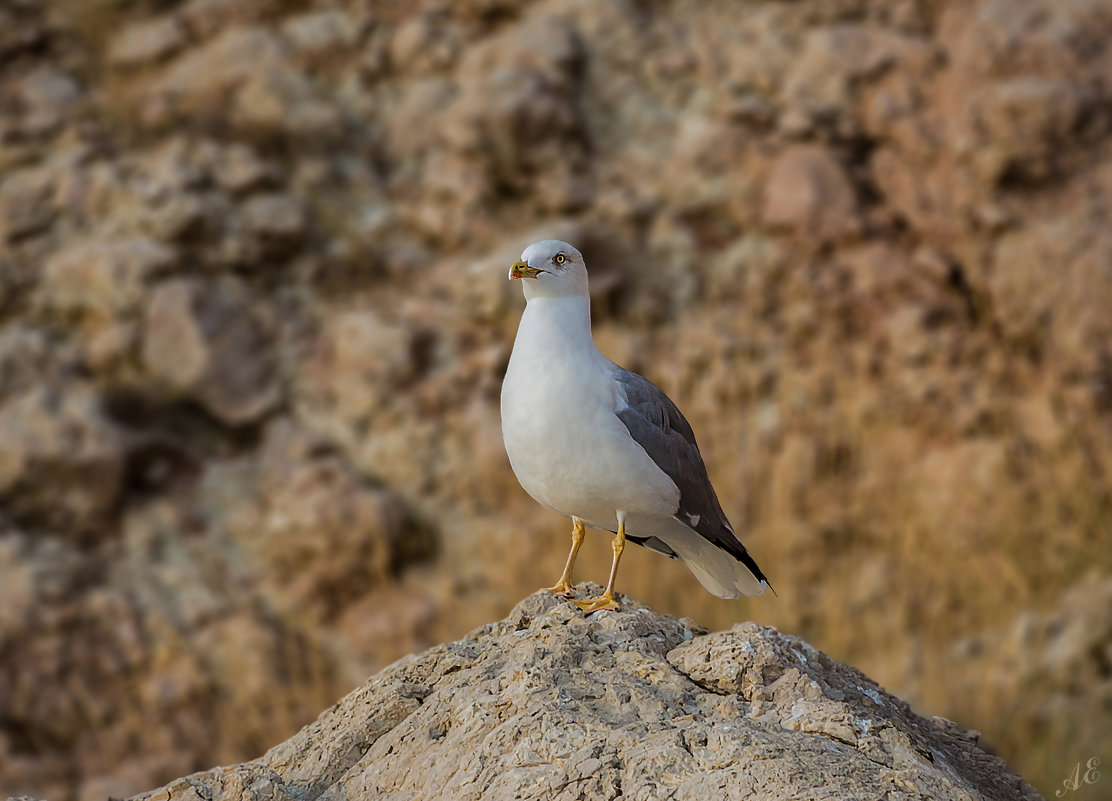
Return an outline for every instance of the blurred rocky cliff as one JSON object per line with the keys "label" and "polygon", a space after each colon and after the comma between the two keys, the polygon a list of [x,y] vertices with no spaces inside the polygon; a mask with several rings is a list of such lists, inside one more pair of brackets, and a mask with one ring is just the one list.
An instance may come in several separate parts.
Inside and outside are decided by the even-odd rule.
{"label": "blurred rocky cliff", "polygon": [[[386,662],[500,617],[524,595],[555,580],[567,546],[567,526],[518,489],[502,450],[496,397],[523,300],[505,270],[532,239],[559,236],[579,245],[591,269],[596,338],[610,357],[660,383],[691,419],[724,506],[781,595],[733,604],[707,596],[683,567],[638,551],[627,555],[620,590],[720,629],[747,618],[779,626],[856,665],[920,709],[959,720],[1047,793],[1082,759],[1112,754],[1112,631],[1107,606],[1112,559],[1112,0],[788,0],[724,4],[655,0],[396,2],[365,0],[6,0],[0,4],[0,789],[71,801],[130,795],[190,771],[258,756]],[[578,577],[603,576],[610,548],[589,539]]]}

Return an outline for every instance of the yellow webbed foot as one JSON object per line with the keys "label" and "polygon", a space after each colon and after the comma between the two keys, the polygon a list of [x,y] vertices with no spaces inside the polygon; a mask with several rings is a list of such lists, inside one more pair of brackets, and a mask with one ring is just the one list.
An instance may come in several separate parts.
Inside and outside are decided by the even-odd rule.
{"label": "yellow webbed foot", "polygon": [[570,598],[574,593],[574,587],[567,581],[563,579],[551,587],[545,588],[558,597],[565,598]]}
{"label": "yellow webbed foot", "polygon": [[596,599],[578,600],[572,600],[572,603],[582,610],[586,616],[595,612],[604,610],[615,611],[620,611],[620,606],[611,593],[605,593]]}

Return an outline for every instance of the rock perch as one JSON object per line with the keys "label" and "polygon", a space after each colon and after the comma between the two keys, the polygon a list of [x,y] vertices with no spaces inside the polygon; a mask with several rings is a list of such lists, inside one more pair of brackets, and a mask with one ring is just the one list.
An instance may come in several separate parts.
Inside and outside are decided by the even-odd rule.
{"label": "rock perch", "polygon": [[[380,672],[295,735],[255,761],[194,774],[136,798],[145,801],[316,801],[355,801],[359,799],[692,799],[996,799],[1038,799],[1039,795],[999,759],[979,749],[975,735],[942,718],[925,719],[856,670],[834,660],[799,639],[753,623],[738,624],[730,631],[712,633],[624,598],[621,613],[603,612],[587,618],[569,603],[543,591],[523,600],[505,620],[481,627],[459,641],[404,658]],[[577,595],[598,594],[599,586],[580,584]]]}

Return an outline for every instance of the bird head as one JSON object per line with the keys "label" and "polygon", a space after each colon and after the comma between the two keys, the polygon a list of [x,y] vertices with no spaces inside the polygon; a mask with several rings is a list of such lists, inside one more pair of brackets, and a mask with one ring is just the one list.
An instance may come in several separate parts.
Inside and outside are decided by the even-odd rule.
{"label": "bird head", "polygon": [[512,265],[509,272],[509,279],[522,279],[524,293],[527,300],[533,297],[587,296],[587,274],[583,257],[577,249],[567,243],[556,240],[542,240],[532,244],[524,250],[519,261]]}

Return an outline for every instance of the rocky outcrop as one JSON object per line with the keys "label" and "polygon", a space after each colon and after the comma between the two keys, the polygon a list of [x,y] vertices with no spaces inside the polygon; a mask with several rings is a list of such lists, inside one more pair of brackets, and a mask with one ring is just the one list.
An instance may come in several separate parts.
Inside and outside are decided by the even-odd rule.
{"label": "rocky outcrop", "polygon": [[[1030,786],[977,746],[977,735],[941,718],[924,719],[858,671],[836,661],[796,637],[748,622],[714,634],[625,598],[622,611],[585,617],[572,605],[542,591],[521,602],[505,620],[479,628],[462,640],[402,659],[365,683],[295,735],[256,761],[188,776],[137,797],[134,801],[245,801],[406,798],[483,799],[663,798],[768,800],[806,797],[1013,801],[1040,798]],[[602,590],[595,585],[579,585],[579,594]]]}

